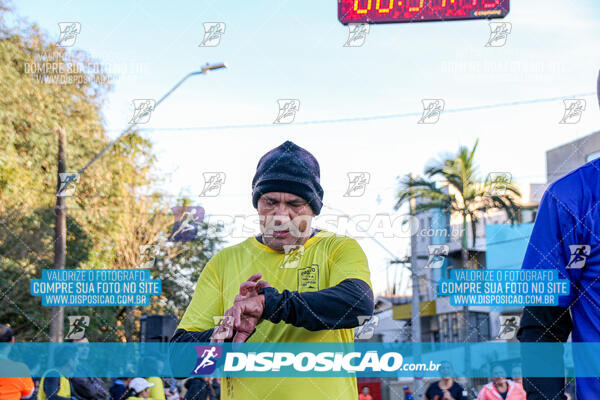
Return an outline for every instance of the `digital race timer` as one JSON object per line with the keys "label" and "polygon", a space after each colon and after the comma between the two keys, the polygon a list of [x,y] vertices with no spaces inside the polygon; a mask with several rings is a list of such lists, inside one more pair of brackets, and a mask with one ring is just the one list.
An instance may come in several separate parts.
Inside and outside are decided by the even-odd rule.
{"label": "digital race timer", "polygon": [[509,0],[338,0],[338,19],[342,24],[357,23],[379,23],[432,21],[466,19],[493,18],[501,18],[507,15],[509,10]]}

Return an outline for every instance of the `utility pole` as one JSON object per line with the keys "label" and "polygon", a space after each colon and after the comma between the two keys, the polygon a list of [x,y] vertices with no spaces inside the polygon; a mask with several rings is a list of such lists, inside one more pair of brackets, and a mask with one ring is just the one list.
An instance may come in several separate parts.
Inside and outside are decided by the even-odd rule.
{"label": "utility pole", "polygon": [[411,237],[411,247],[410,266],[412,278],[412,290],[411,313],[411,323],[412,329],[411,334],[413,342],[421,342],[420,300],[419,281],[419,269],[417,265],[416,245],[416,241],[414,237]]}
{"label": "utility pole", "polygon": [[[55,218],[54,247],[54,260],[53,269],[64,269],[66,257],[66,197],[60,195],[61,189],[61,182],[60,173],[66,173],[66,133],[64,127],[57,127],[58,139],[58,152],[57,175],[57,186],[56,195]],[[63,342],[64,306],[51,307],[50,340],[53,342]]]}
{"label": "utility pole", "polygon": [[[57,128],[58,134],[58,157],[57,188],[55,212],[54,265],[54,269],[64,269],[66,256],[66,202],[65,195],[61,190],[67,183],[67,181],[61,182],[60,173],[66,173],[66,134],[63,127]],[[64,306],[51,307],[50,338],[51,342],[62,342],[64,334],[63,326],[64,322]],[[154,104],[154,109],[168,97],[188,79],[192,76],[205,74],[210,71],[226,68],[225,63],[207,64],[200,68],[200,70],[189,73],[178,82]],[[86,164],[77,172],[76,176],[79,177],[86,171],[88,167],[115,145],[120,139],[133,130],[138,124],[137,120],[132,119],[129,125],[119,136],[109,143]]]}
{"label": "utility pole", "polygon": [[[394,259],[390,261],[390,264],[404,264],[408,263],[410,267],[412,278],[411,322],[411,341],[414,343],[412,349],[414,353],[413,363],[420,363],[421,347],[421,330],[420,307],[419,274],[419,270],[417,265],[416,242],[412,236],[411,238],[411,256],[403,259]],[[422,399],[424,395],[424,387],[422,377],[415,377],[415,399],[418,400]],[[412,204],[411,206],[411,213],[412,211]],[[394,286],[396,283],[394,280]]]}
{"label": "utility pole", "polygon": [[[417,249],[416,233],[411,236],[411,250],[410,261],[412,280],[412,292],[411,315],[411,335],[413,344],[414,358],[415,363],[420,363],[422,334],[421,329],[420,306],[419,273]],[[423,378],[415,376],[415,398],[419,400],[423,399],[424,391]],[[414,218],[416,214],[416,200],[413,195],[409,201],[410,215]],[[413,179],[412,174],[409,174],[411,185]]]}
{"label": "utility pole", "polygon": [[[470,344],[468,340],[470,327],[470,317],[469,306],[466,304],[463,308],[463,315],[464,319],[463,330],[463,342],[465,346],[464,353],[464,365],[466,384],[468,388],[472,388],[472,381],[469,375],[469,370],[471,355],[470,348]],[[463,266],[461,267],[464,269],[470,269],[470,262],[468,250],[468,239],[466,236],[466,229],[464,229],[463,236],[463,249],[461,250]],[[465,222],[462,226],[466,227]],[[465,220],[466,222],[466,216],[464,216]]]}

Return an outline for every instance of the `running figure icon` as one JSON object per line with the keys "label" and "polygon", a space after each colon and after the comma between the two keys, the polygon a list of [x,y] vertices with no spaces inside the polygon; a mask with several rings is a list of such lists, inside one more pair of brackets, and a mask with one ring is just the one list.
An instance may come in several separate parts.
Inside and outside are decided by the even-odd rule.
{"label": "running figure icon", "polygon": [[198,363],[193,371],[193,374],[209,374],[213,372],[215,368],[215,363],[214,359],[220,357],[220,351],[217,350],[217,346],[211,346],[207,347],[203,346],[197,346],[200,347],[204,347],[203,351],[200,353],[199,349],[197,348],[199,355]]}

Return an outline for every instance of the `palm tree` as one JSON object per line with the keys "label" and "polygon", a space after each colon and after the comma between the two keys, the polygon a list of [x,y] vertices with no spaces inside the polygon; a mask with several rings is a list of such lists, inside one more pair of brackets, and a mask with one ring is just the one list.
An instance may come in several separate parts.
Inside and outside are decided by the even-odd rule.
{"label": "palm tree", "polygon": [[[472,247],[476,246],[476,227],[479,220],[487,211],[492,209],[504,211],[512,224],[518,221],[520,216],[520,208],[514,201],[521,196],[518,189],[510,183],[510,178],[502,176],[492,179],[480,180],[474,159],[478,144],[478,139],[471,150],[462,145],[456,155],[448,156],[442,158],[425,168],[424,177],[414,177],[410,174],[399,179],[400,187],[397,196],[396,210],[404,204],[409,203],[410,215],[417,215],[428,210],[439,209],[453,216],[460,216],[463,228],[461,232],[461,255],[463,268],[468,268],[469,256],[466,232],[469,224],[472,234]],[[463,306],[463,313],[465,321],[463,329],[463,337],[466,342],[469,335],[468,325],[469,315],[468,306]],[[465,361],[470,360],[470,351],[467,345],[465,352]],[[499,186],[503,189],[498,191]]]}
{"label": "palm tree", "polygon": [[[425,169],[424,176],[413,178],[411,174],[400,179],[400,188],[397,194],[396,210],[406,203],[411,203],[411,214],[417,215],[428,210],[439,209],[453,216],[459,216],[463,226],[461,233],[462,257],[463,268],[466,268],[469,260],[467,237],[466,232],[469,225],[472,233],[472,248],[476,245],[476,232],[477,222],[487,211],[492,209],[504,211],[512,225],[518,221],[520,216],[520,208],[515,201],[520,195],[518,189],[511,183],[509,178],[502,176],[480,181],[474,159],[478,143],[478,139],[471,150],[464,146],[460,147],[457,155],[441,158]],[[500,185],[503,190],[496,190]],[[411,198],[416,201],[410,202]]]}

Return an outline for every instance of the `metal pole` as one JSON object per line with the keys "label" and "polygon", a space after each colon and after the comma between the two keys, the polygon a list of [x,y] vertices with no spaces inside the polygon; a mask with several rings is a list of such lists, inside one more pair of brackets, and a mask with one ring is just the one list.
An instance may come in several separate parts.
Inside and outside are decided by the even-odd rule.
{"label": "metal pole", "polygon": [[[464,325],[463,323],[463,342],[465,346],[464,357],[464,367],[466,383],[467,387],[471,388],[472,382],[469,372],[470,358],[471,358],[469,341],[468,340],[470,328],[470,317],[469,306],[465,305],[463,308]],[[463,248],[461,251],[461,256],[463,265],[462,269],[470,269],[470,263],[468,249],[468,241],[466,228],[467,226],[465,214],[463,225]]]}
{"label": "metal pole", "polygon": [[[57,191],[55,213],[54,256],[54,260],[53,269],[64,269],[66,256],[66,198],[63,196],[59,196],[61,185],[60,173],[66,173],[66,134],[64,128],[60,127],[57,129],[58,137]],[[58,307],[52,307],[50,311],[51,318],[50,327],[50,338],[52,342],[63,342],[64,307],[60,306]]]}
{"label": "metal pole", "polygon": [[[415,235],[411,235],[411,251],[410,262],[412,278],[412,291],[411,314],[411,336],[413,344],[413,351],[415,352],[414,361],[416,363],[420,362],[421,348],[420,344],[422,340],[421,334],[420,305],[419,276],[419,268],[417,264],[417,256],[416,245],[417,243]],[[424,393],[424,387],[422,377],[415,377],[415,398],[419,400],[423,399]],[[411,216],[415,216],[416,200],[413,196],[409,203]],[[412,173],[410,176],[412,182]]]}
{"label": "metal pole", "polygon": [[415,239],[411,236],[411,250],[410,265],[412,277],[412,291],[411,314],[412,338],[412,342],[421,342],[420,306],[419,279],[417,261]]}

